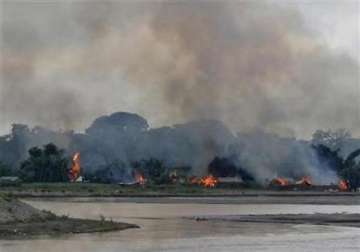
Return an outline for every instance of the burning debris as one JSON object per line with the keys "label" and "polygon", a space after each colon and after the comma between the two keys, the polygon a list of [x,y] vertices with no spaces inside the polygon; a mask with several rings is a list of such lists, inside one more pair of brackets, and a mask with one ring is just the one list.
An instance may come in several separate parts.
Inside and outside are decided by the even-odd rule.
{"label": "burning debris", "polygon": [[195,185],[199,185],[208,188],[214,188],[219,182],[218,178],[215,177],[211,175],[210,175],[199,178],[198,178],[194,176],[189,179],[190,184]]}
{"label": "burning debris", "polygon": [[338,187],[340,191],[349,191],[349,182],[345,180],[344,181],[343,179],[339,181]]}
{"label": "burning debris", "polygon": [[215,187],[218,183],[218,179],[215,177],[211,175],[203,177],[200,181],[200,184],[204,186],[204,187],[211,188]]}
{"label": "burning debris", "polygon": [[138,171],[134,171],[134,175],[135,183],[136,184],[143,186],[146,184],[146,180],[144,176]]}

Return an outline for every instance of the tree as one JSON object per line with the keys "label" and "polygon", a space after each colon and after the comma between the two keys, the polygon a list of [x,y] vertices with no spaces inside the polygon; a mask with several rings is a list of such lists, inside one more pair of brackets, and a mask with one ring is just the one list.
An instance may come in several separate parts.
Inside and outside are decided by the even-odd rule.
{"label": "tree", "polygon": [[337,172],[338,174],[344,167],[344,162],[343,158],[339,155],[339,150],[333,150],[326,146],[322,144],[318,144],[320,145],[314,145],[312,146],[316,153],[320,163],[324,166],[329,168]]}
{"label": "tree", "polygon": [[350,191],[351,190],[355,190],[360,187],[360,163],[356,163],[358,164],[351,165],[347,167],[346,167],[340,172],[340,176],[347,181],[348,181]]}
{"label": "tree", "polygon": [[315,150],[319,160],[321,164],[335,171],[339,177],[349,182],[349,190],[355,190],[360,187],[360,163],[355,159],[360,156],[360,148],[352,152],[345,158],[344,158],[339,155],[340,149],[333,150],[326,146],[321,144],[318,145],[314,145],[312,146]]}
{"label": "tree", "polygon": [[348,155],[346,159],[343,162],[343,167],[341,171],[339,173],[340,177],[348,181],[350,190],[355,190],[360,187],[360,162],[356,161],[356,159],[360,154],[360,149],[357,149]]}
{"label": "tree", "polygon": [[91,181],[91,182],[104,183],[109,183],[128,182],[132,181],[132,178],[130,170],[128,165],[125,163],[119,160],[115,160],[110,163],[106,165],[101,167],[97,170],[95,172],[86,174],[85,177]]}
{"label": "tree", "polygon": [[13,172],[9,166],[4,163],[0,161],[0,177],[5,176],[9,176],[13,175]]}
{"label": "tree", "polygon": [[32,147],[28,152],[29,156],[26,160],[21,163],[19,172],[20,176],[24,181],[29,182],[61,182],[68,181],[68,162],[67,158],[64,158],[64,150],[60,149],[55,145],[50,142],[41,149],[37,147]]}
{"label": "tree", "polygon": [[323,145],[329,148],[334,151],[340,149],[347,139],[351,138],[351,134],[348,130],[344,129],[338,129],[334,131],[330,130],[325,131],[323,130],[318,130],[313,134],[312,139],[312,144],[315,145]]}
{"label": "tree", "polygon": [[226,158],[215,157],[210,163],[208,167],[208,172],[214,176],[217,177],[235,177],[237,174],[237,168],[234,163],[230,159]]}

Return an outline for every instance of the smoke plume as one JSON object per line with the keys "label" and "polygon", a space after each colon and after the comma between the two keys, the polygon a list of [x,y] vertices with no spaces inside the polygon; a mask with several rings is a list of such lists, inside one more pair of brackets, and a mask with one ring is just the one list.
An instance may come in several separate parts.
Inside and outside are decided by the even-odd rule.
{"label": "smoke plume", "polygon": [[281,4],[270,4],[264,1],[248,2],[217,1],[141,2],[54,2],[44,3],[2,2],[1,75],[1,99],[0,108],[2,129],[7,129],[13,121],[56,128],[74,128],[82,130],[97,116],[115,111],[131,111],[149,118],[152,126],[170,125],[191,120],[206,119],[222,120],[234,132],[257,128],[287,136],[309,137],[317,128],[347,128],[358,135],[359,112],[358,101],[358,64],[354,59],[331,49],[322,40],[304,21],[296,6]]}

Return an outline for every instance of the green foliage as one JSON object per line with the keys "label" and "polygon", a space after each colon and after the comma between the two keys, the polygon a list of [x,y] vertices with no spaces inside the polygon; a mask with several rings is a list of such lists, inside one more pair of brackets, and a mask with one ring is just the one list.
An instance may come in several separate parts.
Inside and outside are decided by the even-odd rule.
{"label": "green foliage", "polygon": [[51,143],[45,145],[43,149],[36,147],[31,148],[28,152],[30,157],[21,163],[20,168],[19,174],[22,180],[29,182],[61,182],[68,181],[67,173],[68,165],[68,160],[64,156],[64,151],[60,149],[55,145]]}
{"label": "green foliage", "polygon": [[148,181],[149,182],[156,185],[165,184],[169,183],[170,182],[169,175],[169,171],[165,166],[163,162],[157,159],[152,158],[147,160],[141,160],[143,161],[137,163],[134,165],[135,169],[142,173]]}
{"label": "green foliage", "polygon": [[9,166],[4,163],[0,161],[0,177],[5,176],[12,176],[13,174],[13,172]]}

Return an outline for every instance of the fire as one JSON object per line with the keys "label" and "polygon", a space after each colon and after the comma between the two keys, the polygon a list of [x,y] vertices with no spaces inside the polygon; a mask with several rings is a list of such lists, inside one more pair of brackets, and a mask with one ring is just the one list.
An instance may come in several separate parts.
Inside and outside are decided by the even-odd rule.
{"label": "fire", "polygon": [[348,181],[342,179],[341,181],[340,179],[338,186],[340,191],[347,191],[349,190]]}
{"label": "fire", "polygon": [[138,183],[140,185],[145,185],[146,181],[144,177],[141,173],[137,172],[135,172],[135,179],[136,183]]}
{"label": "fire", "polygon": [[202,178],[201,177],[200,184],[203,185],[205,187],[213,188],[214,187],[218,184],[218,179],[215,177],[211,175],[207,176],[206,176]]}
{"label": "fire", "polygon": [[311,186],[312,184],[311,178],[308,176],[304,176],[304,177],[300,179],[300,180],[295,183],[298,185],[304,185]]}
{"label": "fire", "polygon": [[80,153],[78,152],[74,154],[72,161],[72,165],[71,169],[69,173],[69,178],[71,182],[75,182],[80,176],[81,167],[80,164]]}
{"label": "fire", "polygon": [[196,178],[198,177],[193,176],[189,178],[189,183],[193,185],[200,184],[200,179]]}
{"label": "fire", "polygon": [[273,179],[272,184],[281,186],[285,186],[289,185],[289,183],[288,179],[280,177],[276,177],[278,178]]}

